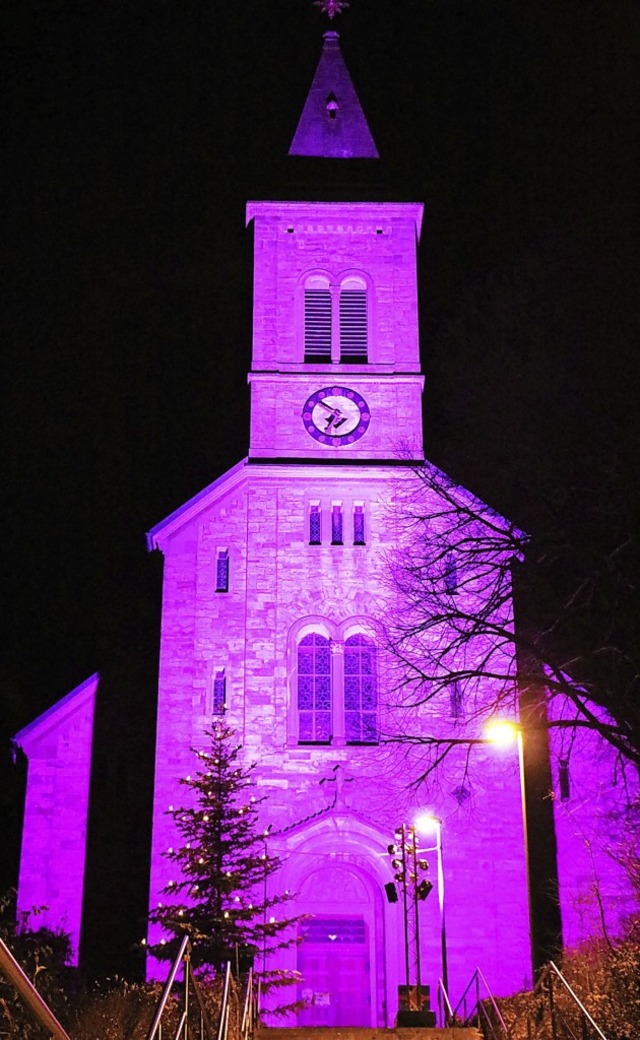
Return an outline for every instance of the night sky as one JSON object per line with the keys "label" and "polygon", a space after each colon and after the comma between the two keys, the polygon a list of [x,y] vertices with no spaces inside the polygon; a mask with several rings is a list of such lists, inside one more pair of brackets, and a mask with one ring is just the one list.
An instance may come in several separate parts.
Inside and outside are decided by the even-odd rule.
{"label": "night sky", "polygon": [[[100,899],[131,922],[144,904],[145,822],[150,794],[162,559],[145,551],[144,533],[247,453],[253,240],[243,226],[246,199],[297,194],[285,157],[329,26],[310,0],[72,2],[7,0],[4,7],[8,125],[5,135],[7,316],[3,350],[4,630],[2,671],[2,812],[6,821],[2,881],[15,881],[21,774],[10,765],[6,739],[96,670],[104,677],[97,722],[99,774],[92,787],[95,822],[90,833],[89,870],[95,872],[102,841],[129,852],[101,880]],[[637,219],[640,8],[631,0],[553,0],[535,3],[467,0],[355,0],[334,26],[383,161],[384,176],[401,197],[425,201],[420,263],[420,300],[427,456],[542,541],[561,530],[565,554],[556,582],[568,588],[601,544],[629,532],[638,516],[639,254]],[[299,189],[312,195],[315,173]]]}

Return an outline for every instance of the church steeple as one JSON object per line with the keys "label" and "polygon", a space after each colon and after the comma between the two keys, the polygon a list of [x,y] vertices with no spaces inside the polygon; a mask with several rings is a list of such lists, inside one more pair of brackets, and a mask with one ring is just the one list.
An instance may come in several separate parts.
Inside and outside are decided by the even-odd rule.
{"label": "church steeple", "polygon": [[338,32],[330,31],[324,34],[324,46],[316,72],[289,151],[289,155],[296,156],[349,159],[354,158],[377,159],[379,155],[340,49]]}

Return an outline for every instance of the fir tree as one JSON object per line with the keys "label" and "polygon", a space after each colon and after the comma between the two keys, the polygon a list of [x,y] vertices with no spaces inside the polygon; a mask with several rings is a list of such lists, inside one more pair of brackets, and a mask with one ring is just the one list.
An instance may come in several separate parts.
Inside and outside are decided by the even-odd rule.
{"label": "fir tree", "polygon": [[[192,796],[184,808],[169,807],[168,814],[174,819],[181,841],[180,847],[169,848],[165,854],[176,868],[175,878],[169,881],[162,893],[167,898],[150,913],[150,923],[162,926],[168,937],[150,947],[151,954],[161,960],[173,959],[186,932],[191,938],[193,967],[206,966],[217,970],[228,960],[234,965],[255,958],[257,970],[264,969],[264,960],[271,953],[298,943],[295,926],[300,918],[278,914],[276,910],[291,899],[289,892],[267,895],[268,879],[280,868],[281,860],[268,851],[267,833],[259,828],[258,813],[266,797],[257,797],[252,765],[245,769],[240,762],[241,747],[234,744],[232,731],[221,723],[206,733],[211,742],[209,751],[193,750],[198,762],[197,771],[179,781]],[[297,973],[262,972],[264,984],[280,984],[297,979]]]}

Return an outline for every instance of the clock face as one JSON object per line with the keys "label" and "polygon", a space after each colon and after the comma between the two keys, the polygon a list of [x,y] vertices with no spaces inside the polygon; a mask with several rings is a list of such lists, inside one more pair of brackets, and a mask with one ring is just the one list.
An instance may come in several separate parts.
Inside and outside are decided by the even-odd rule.
{"label": "clock face", "polygon": [[349,445],[361,438],[368,428],[370,421],[370,413],[367,403],[360,394],[346,387],[334,386],[318,390],[307,399],[302,411],[302,417],[306,430],[314,439],[331,446]]}

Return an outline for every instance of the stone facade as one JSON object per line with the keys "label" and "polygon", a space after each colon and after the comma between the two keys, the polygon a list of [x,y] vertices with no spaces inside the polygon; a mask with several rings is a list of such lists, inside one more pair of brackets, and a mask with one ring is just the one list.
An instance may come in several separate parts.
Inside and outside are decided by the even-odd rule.
{"label": "stone facade", "polygon": [[[509,994],[531,980],[525,852],[518,753],[462,745],[450,754],[434,788],[417,782],[423,769],[420,747],[389,742],[399,731],[450,737],[461,723],[445,695],[417,708],[398,701],[397,678],[377,636],[380,619],[397,607],[388,569],[403,541],[393,518],[415,479],[412,460],[422,460],[422,378],[419,357],[416,262],[423,208],[418,203],[265,201],[247,205],[255,246],[250,455],[148,533],[148,548],[164,553],[164,570],[150,901],[154,906],[171,875],[164,853],[176,841],[166,809],[181,802],[180,778],[188,775],[216,712],[224,712],[266,797],[263,824],[284,864],[273,884],[296,893],[296,911],[308,915],[304,943],[282,955],[278,965],[302,971],[299,996],[310,1001],[298,1024],[392,1026],[405,969],[400,905],[386,902],[385,885],[394,877],[387,850],[397,828],[427,809],[441,820],[439,836],[423,840],[435,891],[421,907],[421,979],[434,993],[444,968],[442,959],[445,912],[449,987],[454,1000],[479,965],[497,994]],[[19,905],[48,904],[47,923],[68,928],[77,950],[82,901],[93,713],[98,678],[94,676],[16,737],[29,759]],[[620,901],[625,876],[611,855],[621,848],[621,807],[611,790],[612,758],[586,735],[573,742],[569,792],[562,735],[551,740],[560,888],[566,939],[573,943],[601,929],[604,899],[608,931],[616,931],[627,904]],[[340,119],[340,90],[364,155],[374,156],[334,34],[330,34],[311,106],[296,138],[295,154],[324,156],[332,126],[315,135],[313,119]],[[301,661],[317,648],[324,707],[310,707]],[[496,692],[488,680],[475,690],[477,709]],[[454,490],[475,509],[481,526],[487,509],[462,489]],[[511,625],[511,601],[503,597],[501,622]],[[353,660],[362,666],[354,709]],[[464,735],[480,735],[481,709]],[[468,665],[487,648],[470,643]]]}
{"label": "stone facade", "polygon": [[[375,643],[378,620],[395,605],[387,567],[400,542],[393,515],[414,477],[409,457],[422,457],[422,419],[416,291],[416,250],[422,212],[417,204],[250,203],[247,216],[255,222],[254,333],[250,457],[150,533],[149,545],[165,555],[151,892],[152,903],[160,899],[170,873],[163,851],[176,843],[167,808],[179,800],[178,778],[188,774],[212,717],[215,676],[225,675],[227,716],[267,798],[264,825],[285,864],[278,884],[298,893],[296,909],[318,922],[316,935],[282,957],[279,965],[302,970],[301,995],[313,1000],[300,1019],[308,1024],[393,1025],[404,968],[401,912],[385,900],[384,885],[394,877],[386,850],[397,827],[427,807],[445,822],[449,985],[453,992],[461,991],[478,963],[489,972],[497,991],[511,992],[530,976],[525,862],[517,761],[479,748],[470,771],[464,751],[451,757],[443,788],[435,796],[410,788],[421,762],[383,738],[397,733],[399,707],[389,663],[377,652],[377,733],[374,742],[349,742],[346,721],[345,653],[350,637],[359,634]],[[366,287],[368,356],[359,363],[305,361],[304,287],[309,276],[321,271],[338,293],[343,272],[357,272]],[[303,740],[298,699],[298,656],[301,640],[312,633],[331,642],[331,732],[328,740]],[[355,441],[310,435],[305,403],[317,391],[337,389],[363,395],[371,416],[364,434]],[[435,992],[442,973],[440,892],[422,907],[421,951],[422,979]],[[412,732],[452,733],[449,702],[413,710]],[[228,591],[216,591],[216,567],[220,552],[228,559]],[[472,796],[465,803],[458,796],[466,776]],[[342,523],[338,545],[333,526],[336,509]],[[356,509],[363,525],[355,538]],[[434,839],[424,839],[434,857]]]}
{"label": "stone facade", "polygon": [[32,925],[64,930],[70,934],[73,952],[73,963],[77,963],[82,915],[94,710],[99,678],[95,674],[16,735],[15,742],[25,753],[29,763],[19,879],[19,910],[29,913],[33,908],[44,908]]}
{"label": "stone facade", "polygon": [[[611,746],[596,732],[580,728],[573,730],[560,727],[550,731],[555,826],[558,850],[558,878],[561,901],[563,940],[569,949],[594,940],[616,941],[627,921],[637,917],[638,908],[629,870],[633,858],[638,856],[638,840],[634,822],[640,793],[637,770],[615,754]],[[551,702],[552,719],[568,721],[576,717],[576,707],[559,698]],[[607,724],[607,714],[597,705],[590,703],[589,707],[595,718]]]}

